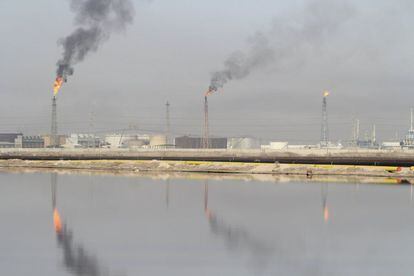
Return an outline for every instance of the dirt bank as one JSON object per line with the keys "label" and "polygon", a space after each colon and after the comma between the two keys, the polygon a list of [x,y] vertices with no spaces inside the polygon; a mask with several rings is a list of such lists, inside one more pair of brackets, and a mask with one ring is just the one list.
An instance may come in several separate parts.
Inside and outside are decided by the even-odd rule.
{"label": "dirt bank", "polygon": [[0,168],[43,168],[73,170],[89,170],[114,172],[118,171],[129,172],[186,172],[244,174],[300,175],[309,177],[325,175],[348,176],[385,177],[400,178],[414,178],[414,171],[412,167],[370,166],[340,165],[322,165],[300,164],[256,163],[222,162],[182,161],[165,161],[155,160],[151,161],[141,160],[63,160],[57,161],[8,159],[10,160],[0,160]]}

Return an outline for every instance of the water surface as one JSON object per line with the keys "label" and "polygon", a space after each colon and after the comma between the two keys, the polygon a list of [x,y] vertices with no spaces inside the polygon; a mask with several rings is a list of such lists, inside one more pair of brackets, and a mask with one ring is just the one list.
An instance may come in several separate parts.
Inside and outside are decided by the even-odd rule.
{"label": "water surface", "polygon": [[[354,180],[339,183],[334,179],[319,180],[266,178],[262,181],[248,178],[189,175],[116,176],[112,175],[65,174],[45,172],[29,173],[17,173],[1,172],[0,177],[0,275],[411,275],[414,245],[414,208],[412,185],[382,184],[378,179],[367,185]],[[60,217],[61,229],[54,225],[54,208]]]}

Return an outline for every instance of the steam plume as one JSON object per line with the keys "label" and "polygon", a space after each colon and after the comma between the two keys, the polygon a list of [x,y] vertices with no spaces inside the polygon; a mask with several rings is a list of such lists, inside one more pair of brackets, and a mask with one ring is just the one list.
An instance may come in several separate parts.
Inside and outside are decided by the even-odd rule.
{"label": "steam plume", "polygon": [[75,19],[75,23],[77,27],[71,34],[66,37],[59,40],[59,44],[63,46],[63,54],[61,58],[57,63],[57,76],[66,80],[68,76],[72,75],[74,71],[73,65],[82,61],[89,53],[97,51],[100,45],[107,40],[114,31],[124,30],[128,24],[132,23],[134,15],[133,5],[130,0],[71,0],[71,9],[76,14]]}
{"label": "steam plume", "polygon": [[245,78],[253,71],[270,63],[276,63],[276,65],[287,62],[291,57],[305,55],[308,48],[313,49],[326,41],[332,33],[333,33],[354,14],[354,8],[349,5],[346,1],[314,0],[308,2],[303,11],[295,16],[291,16],[284,20],[275,20],[269,31],[257,33],[248,40],[250,46],[247,51],[237,51],[233,53],[225,60],[223,69],[218,71],[213,72],[210,83],[209,92],[213,92],[222,87],[228,82],[232,80]]}

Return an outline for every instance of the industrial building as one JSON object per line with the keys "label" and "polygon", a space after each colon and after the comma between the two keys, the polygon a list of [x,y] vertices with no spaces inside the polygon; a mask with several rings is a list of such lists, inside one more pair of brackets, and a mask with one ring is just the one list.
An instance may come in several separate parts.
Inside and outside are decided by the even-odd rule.
{"label": "industrial building", "polygon": [[409,130],[405,137],[400,143],[400,144],[402,148],[413,149],[414,147],[414,130]]}
{"label": "industrial building", "polygon": [[287,149],[288,147],[288,142],[280,141],[276,141],[278,142],[270,142],[269,144],[265,145],[261,145],[261,149],[264,150],[269,149],[278,150]]}
{"label": "industrial building", "polygon": [[42,136],[27,136],[19,135],[15,140],[15,148],[44,148],[44,140]]}
{"label": "industrial building", "polygon": [[[313,144],[315,145],[309,144],[289,144],[289,142],[285,141],[273,141],[268,144],[264,145],[261,145],[261,149],[264,150],[299,150],[312,149],[321,148],[321,144]],[[328,142],[325,147],[325,148],[334,149],[338,149],[342,148],[342,145],[338,143],[339,144],[334,144],[330,142]]]}
{"label": "industrial building", "polygon": [[[181,148],[196,149],[203,148],[203,138],[199,137],[182,136],[180,137],[176,137],[175,140],[175,147],[177,148]],[[209,146],[209,148],[216,149],[227,149],[227,138],[212,138],[210,137],[208,142]]]}
{"label": "industrial building", "polygon": [[145,134],[124,134],[109,134],[105,136],[105,147],[112,148],[143,148],[160,149],[170,147],[168,144],[167,136],[162,134],[151,135]]}
{"label": "industrial building", "polygon": [[246,137],[239,137],[237,138],[229,138],[227,142],[227,148],[230,149],[260,149],[261,145],[261,143],[259,139],[252,138]]}
{"label": "industrial building", "polygon": [[105,146],[109,148],[140,148],[149,145],[150,141],[150,136],[145,134],[132,134],[118,133],[114,133],[112,134],[107,134],[104,139],[105,141]]}
{"label": "industrial building", "polygon": [[71,134],[68,138],[67,136],[66,142],[63,146],[63,147],[68,148],[97,148],[102,146],[103,142],[101,138],[93,134]]}
{"label": "industrial building", "polygon": [[414,149],[414,122],[413,109],[411,109],[410,123],[410,127],[405,137],[400,143],[401,147],[404,148],[410,149]]}
{"label": "industrial building", "polygon": [[392,150],[397,150],[402,148],[401,142],[389,141],[383,141],[381,145],[381,149]]}
{"label": "industrial building", "polygon": [[354,120],[353,129],[352,141],[348,142],[344,142],[346,147],[355,148],[374,149],[378,149],[380,146],[376,138],[376,128],[375,124],[373,125],[371,130],[371,134],[369,134],[369,131],[366,131],[364,136],[362,139],[360,136],[360,122],[359,118]]}
{"label": "industrial building", "polygon": [[356,141],[356,145],[358,148],[371,149],[378,149],[379,147],[379,145],[376,140],[371,139],[367,138],[362,140],[358,140]]}
{"label": "industrial building", "polygon": [[0,133],[0,148],[14,148],[15,146],[15,141],[18,136],[22,136],[24,134],[20,133]]}
{"label": "industrial building", "polygon": [[65,135],[56,135],[56,141],[54,144],[52,135],[48,134],[49,135],[43,135],[44,143],[44,147],[48,148],[57,147],[62,147],[66,142],[67,136]]}
{"label": "industrial building", "polygon": [[148,140],[138,139],[131,139],[127,141],[125,141],[127,142],[123,145],[130,149],[136,149],[148,147]]}

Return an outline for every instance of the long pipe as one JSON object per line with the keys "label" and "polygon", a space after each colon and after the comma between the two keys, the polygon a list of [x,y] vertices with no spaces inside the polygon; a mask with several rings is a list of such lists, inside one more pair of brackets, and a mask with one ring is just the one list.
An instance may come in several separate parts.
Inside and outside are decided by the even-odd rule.
{"label": "long pipe", "polygon": [[0,159],[5,160],[10,159],[33,160],[158,160],[181,161],[206,161],[229,162],[283,163],[310,164],[326,164],[349,165],[367,165],[390,166],[402,166],[407,167],[414,166],[414,154],[394,153],[383,152],[379,153],[369,153],[365,154],[360,152],[350,153],[331,153],[328,155],[320,153],[316,154],[304,154],[288,152],[264,152],[258,151],[246,153],[235,151],[205,151],[201,150],[195,151],[179,151],[175,150],[171,151],[110,151],[100,150],[81,152],[54,150],[44,151],[28,150],[26,151],[8,151],[0,152]]}

